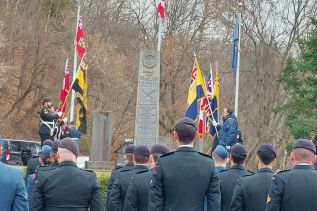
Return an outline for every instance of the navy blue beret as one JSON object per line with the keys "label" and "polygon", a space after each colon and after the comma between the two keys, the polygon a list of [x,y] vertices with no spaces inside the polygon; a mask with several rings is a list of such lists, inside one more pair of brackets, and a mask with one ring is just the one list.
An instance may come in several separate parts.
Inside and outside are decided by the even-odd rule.
{"label": "navy blue beret", "polygon": [[187,125],[191,126],[197,130],[197,128],[194,121],[190,118],[186,117],[182,117],[181,120],[180,118],[176,124],[176,128],[180,126]]}
{"label": "navy blue beret", "polygon": [[135,145],[131,144],[130,144],[126,146],[125,153],[133,153],[135,149]]}
{"label": "navy blue beret", "polygon": [[164,154],[169,152],[168,148],[164,146],[159,144],[156,144],[152,146],[151,150],[151,154]]}
{"label": "navy blue beret", "polygon": [[274,156],[272,157],[276,158],[276,149],[272,146],[274,145],[268,144],[262,144],[258,147],[257,152],[257,154],[261,155],[263,157],[270,157]]}
{"label": "navy blue beret", "polygon": [[43,146],[46,145],[51,146],[51,148],[54,143],[51,139],[47,139],[43,142]]}
{"label": "navy blue beret", "polygon": [[231,151],[231,156],[236,158],[240,158],[243,159],[247,157],[247,149],[241,144],[236,144],[232,146]]}
{"label": "navy blue beret", "polygon": [[228,158],[229,155],[227,149],[221,145],[219,145],[214,149],[213,153],[214,153],[219,157],[224,160],[227,158]]}
{"label": "navy blue beret", "polygon": [[64,148],[70,151],[75,155],[76,155],[76,158],[79,154],[79,150],[78,145],[75,141],[70,138],[65,138],[61,140],[60,140],[58,144],[59,149],[60,148]]}
{"label": "navy blue beret", "polygon": [[134,153],[132,154],[139,156],[145,156],[143,157],[148,156],[150,155],[150,150],[147,146],[143,145],[137,145],[134,150]]}
{"label": "navy blue beret", "polygon": [[315,154],[316,154],[316,148],[314,144],[312,143],[313,142],[305,139],[297,139],[294,144],[293,147],[293,149],[299,148],[303,148],[311,151]]}

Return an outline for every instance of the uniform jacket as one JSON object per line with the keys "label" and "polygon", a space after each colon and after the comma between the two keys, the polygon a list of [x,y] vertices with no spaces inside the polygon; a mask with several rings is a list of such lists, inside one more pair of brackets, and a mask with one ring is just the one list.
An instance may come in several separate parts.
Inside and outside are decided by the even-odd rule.
{"label": "uniform jacket", "polygon": [[271,169],[267,168],[259,169],[255,174],[251,175],[243,176],[238,179],[238,183],[235,189],[230,209],[230,211],[265,211],[266,205],[267,196],[272,182],[273,173]]}
{"label": "uniform jacket", "polygon": [[77,167],[75,163],[71,162],[62,162],[59,166],[55,167],[46,168],[39,171],[39,175],[34,185],[31,201],[30,211],[88,211],[89,206],[91,211],[102,211],[103,207],[101,191],[101,188],[97,180],[94,172],[83,170]]}
{"label": "uniform jacket", "polygon": [[125,211],[148,211],[148,197],[150,189],[150,184],[152,180],[153,174],[153,172],[148,169],[147,170],[141,171],[134,175],[130,183],[127,191],[123,209]]}
{"label": "uniform jacket", "polygon": [[25,182],[27,182],[30,175],[34,174],[37,167],[40,166],[39,160],[39,156],[34,156],[36,157],[32,157],[29,161],[26,169],[25,180]]}
{"label": "uniform jacket", "polygon": [[266,211],[301,211],[299,210],[308,211],[313,211],[317,210],[317,203],[316,199],[317,193],[317,171],[313,169],[313,167],[309,165],[296,165],[293,169],[286,171],[280,172],[273,176],[273,180],[271,189],[269,195],[267,199],[267,204]]}
{"label": "uniform jacket", "polygon": [[237,183],[239,177],[251,174],[251,172],[247,171],[244,167],[236,165],[235,165],[230,168],[230,169],[219,172],[220,183],[221,195],[221,210],[224,211],[229,211],[232,198],[235,187]]}
{"label": "uniform jacket", "polygon": [[208,156],[195,151],[192,147],[179,147],[175,152],[167,153],[161,156],[158,160],[157,170],[154,174],[149,196],[149,204],[148,211],[182,211],[180,210],[188,211],[196,211],[203,210],[203,207],[205,196],[207,197],[208,211],[220,211],[220,199],[219,178],[213,162],[212,158]]}
{"label": "uniform jacket", "polygon": [[232,114],[223,119],[223,123],[217,126],[218,132],[218,140],[220,145],[225,146],[232,146],[237,143],[237,134],[238,126],[237,119],[234,114]]}
{"label": "uniform jacket", "polygon": [[0,162],[0,210],[7,211],[28,211],[28,202],[27,193],[24,181],[20,170],[19,170],[7,165]]}
{"label": "uniform jacket", "polygon": [[145,170],[148,169],[146,166],[140,165],[135,165],[132,169],[123,171],[123,170],[119,172],[117,177],[112,187],[111,193],[110,196],[110,210],[113,211],[121,211],[123,208],[127,190],[130,182],[133,176],[137,173]]}
{"label": "uniform jacket", "polygon": [[105,211],[110,211],[110,196],[113,184],[118,175],[119,172],[123,170],[123,171],[128,170],[133,168],[134,164],[132,163],[128,163],[124,166],[118,166],[112,171],[107,187],[107,196],[106,200]]}
{"label": "uniform jacket", "polygon": [[[40,114],[41,124],[40,122],[39,132],[37,133],[42,134],[50,135],[51,131],[51,130],[53,127],[53,126],[52,122],[58,120],[58,118],[59,118],[57,114],[52,114],[46,107],[42,107]],[[42,121],[46,122],[48,124],[44,124]]]}

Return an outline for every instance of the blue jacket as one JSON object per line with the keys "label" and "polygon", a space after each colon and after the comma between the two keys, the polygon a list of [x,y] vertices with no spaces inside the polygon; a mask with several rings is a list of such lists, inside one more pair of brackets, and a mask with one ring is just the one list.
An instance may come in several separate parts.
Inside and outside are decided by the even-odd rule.
{"label": "blue jacket", "polygon": [[237,143],[237,134],[238,126],[237,119],[234,114],[232,114],[223,119],[223,123],[217,126],[218,131],[218,135],[219,145],[226,146],[232,146]]}
{"label": "blue jacket", "polygon": [[17,211],[27,211],[29,210],[27,193],[24,181],[22,177],[22,174],[20,170],[7,165],[0,162],[0,196],[0,210]]}

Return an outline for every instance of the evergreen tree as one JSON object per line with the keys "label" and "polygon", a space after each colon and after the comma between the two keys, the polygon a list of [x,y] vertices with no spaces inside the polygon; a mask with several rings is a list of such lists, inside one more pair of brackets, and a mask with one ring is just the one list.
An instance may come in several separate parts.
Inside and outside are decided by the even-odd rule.
{"label": "evergreen tree", "polygon": [[314,134],[317,138],[317,19],[312,19],[312,29],[306,39],[302,39],[298,42],[302,51],[298,58],[289,58],[282,73],[281,80],[289,97],[288,101],[278,108],[278,111],[282,111],[287,113],[287,124],[290,128],[295,138],[303,138]]}

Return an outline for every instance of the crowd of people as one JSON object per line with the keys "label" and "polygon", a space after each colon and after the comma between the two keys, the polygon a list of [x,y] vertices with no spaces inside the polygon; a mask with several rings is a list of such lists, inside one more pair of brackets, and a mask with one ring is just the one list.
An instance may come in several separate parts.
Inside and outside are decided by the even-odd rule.
{"label": "crowd of people", "polygon": [[300,139],[295,141],[290,158],[291,169],[277,172],[274,175],[273,169],[277,156],[276,149],[270,144],[261,144],[256,151],[257,172],[254,173],[246,169],[245,164],[249,154],[247,149],[243,144],[237,143],[227,147],[219,143],[208,155],[196,151],[193,147],[197,134],[197,129],[193,120],[184,117],[177,122],[173,134],[173,138],[178,147],[175,151],[170,152],[167,147],[157,144],[149,148],[143,145],[128,145],[125,150],[124,160],[126,164],[118,166],[113,170],[106,190],[107,194],[106,201],[102,200],[102,190],[94,172],[76,167],[76,160],[79,154],[78,144],[72,138],[65,138],[57,142],[47,140],[43,142],[41,157],[30,160],[24,181],[20,171],[4,164],[0,163],[0,191],[6,191],[0,198],[0,210],[35,211],[58,211],[62,210],[91,211],[222,211],[284,211],[317,210],[317,203],[314,199],[315,193],[317,194],[317,172],[313,167],[316,160],[316,148],[311,140]]}

